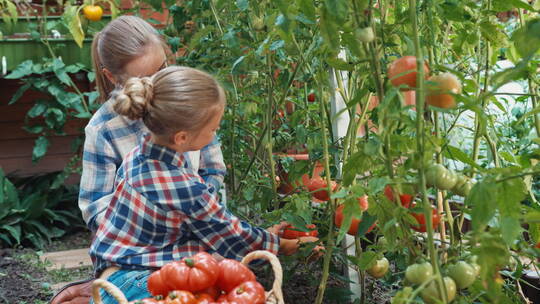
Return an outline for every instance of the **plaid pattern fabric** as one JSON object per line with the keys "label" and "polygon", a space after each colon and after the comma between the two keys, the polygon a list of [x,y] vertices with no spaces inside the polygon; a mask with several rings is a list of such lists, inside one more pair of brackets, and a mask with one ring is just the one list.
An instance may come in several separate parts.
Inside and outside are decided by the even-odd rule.
{"label": "plaid pattern fabric", "polygon": [[[105,208],[111,201],[116,173],[125,155],[139,144],[147,130],[141,120],[131,120],[116,113],[112,107],[113,102],[109,99],[94,115],[85,129],[85,139],[83,157],[83,169],[80,186],[79,203],[83,218],[92,231],[96,231],[103,216]],[[213,142],[199,151],[186,153],[193,167],[206,182],[213,185],[217,189],[221,188],[226,170],[219,141],[216,136]]]}
{"label": "plaid pattern fabric", "polygon": [[127,155],[118,172],[115,191],[90,249],[90,253],[97,273],[110,266],[114,265],[129,269],[160,267],[168,262],[196,254],[201,251],[220,254],[224,257],[239,260],[248,253],[254,250],[268,250],[277,254],[279,247],[279,237],[261,228],[254,227],[231,214],[219,201],[217,192],[213,185],[205,183],[182,154],[168,148],[153,144],[147,136],[142,144]]}

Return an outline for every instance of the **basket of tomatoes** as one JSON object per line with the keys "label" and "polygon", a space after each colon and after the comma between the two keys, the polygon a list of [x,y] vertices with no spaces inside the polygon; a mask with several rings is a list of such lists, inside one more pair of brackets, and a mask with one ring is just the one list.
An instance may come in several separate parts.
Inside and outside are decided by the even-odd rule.
{"label": "basket of tomatoes", "polygon": [[[92,294],[95,304],[102,304],[100,289],[106,290],[119,304],[180,304],[184,303],[189,304],[231,303],[240,304],[284,304],[282,289],[282,268],[277,256],[267,251],[260,250],[252,252],[245,256],[241,262],[230,259],[225,259],[218,261],[211,255],[205,252],[199,253],[191,257],[169,263],[151,274],[148,279],[148,290],[154,297],[129,302],[121,291],[114,285],[107,281],[100,279],[95,280],[92,287]],[[270,261],[274,274],[274,282],[270,291],[265,291],[264,287],[256,280],[256,276],[247,266],[251,261],[260,259]]]}

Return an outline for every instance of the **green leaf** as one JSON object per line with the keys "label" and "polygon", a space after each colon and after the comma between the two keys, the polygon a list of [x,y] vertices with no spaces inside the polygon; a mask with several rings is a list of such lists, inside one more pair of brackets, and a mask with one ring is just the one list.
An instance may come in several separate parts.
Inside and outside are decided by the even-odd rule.
{"label": "green leaf", "polygon": [[42,215],[45,208],[46,200],[43,196],[41,192],[35,192],[22,199],[21,206],[26,209],[25,219],[37,219]]}
{"label": "green leaf", "polygon": [[354,65],[347,62],[340,58],[336,58],[327,58],[326,61],[330,66],[338,70],[340,70],[353,71],[355,66]]}
{"label": "green leaf", "polygon": [[36,139],[32,154],[32,162],[36,162],[40,159],[45,155],[50,144],[48,139],[45,136],[41,136],[37,139]]}
{"label": "green leaf", "polygon": [[231,73],[234,74],[235,74],[235,71],[238,66],[242,63],[245,57],[246,56],[240,56],[233,64],[231,69]]}
{"label": "green leaf", "polygon": [[513,179],[508,179],[503,182],[497,183],[497,200],[499,209],[502,217],[510,216],[516,218],[520,216],[521,210],[520,205],[522,200],[526,197],[527,193],[527,189],[525,184],[522,178],[511,178]]}
{"label": "green leaf", "polygon": [[26,60],[20,64],[9,74],[4,77],[4,78],[9,79],[19,79],[29,75],[33,73],[32,69],[33,65],[33,61],[31,60]]}
{"label": "green leaf", "polygon": [[20,204],[17,188],[6,178],[5,180],[4,178],[4,191],[5,195],[4,199],[4,203],[6,203],[13,208],[19,208]]}
{"label": "green leaf", "polygon": [[312,21],[316,21],[316,12],[314,2],[311,0],[298,0],[297,2],[299,6],[300,10],[306,17]]}
{"label": "green leaf", "polygon": [[451,145],[447,145],[444,151],[444,156],[447,158],[457,160],[469,165],[477,169],[483,169],[475,162],[464,152],[460,149]]}
{"label": "green leaf", "polygon": [[321,34],[324,40],[326,45],[331,49],[337,52],[338,48],[339,50],[340,43],[337,26],[331,16],[323,9],[321,15],[320,20],[320,24]]}
{"label": "green leaf", "polygon": [[9,102],[8,105],[10,105],[14,103],[31,87],[31,83],[26,83],[20,87],[12,97]]}
{"label": "green leaf", "polygon": [[357,265],[360,270],[366,270],[372,266],[373,266],[376,261],[377,261],[378,255],[376,252],[370,251],[366,251],[361,254],[360,258],[358,258],[354,256],[348,256],[348,259],[352,261],[353,263]]}
{"label": "green leaf", "polygon": [[522,58],[527,58],[535,54],[540,48],[540,18],[537,18],[530,20],[522,27],[516,30],[513,34],[511,39],[515,44],[518,54],[522,56]]}
{"label": "green leaf", "polygon": [[31,109],[27,112],[27,116],[31,118],[33,118],[37,117],[41,115],[46,111],[47,107],[47,105],[43,102],[39,100],[38,100]]}
{"label": "green leaf", "polygon": [[11,226],[5,225],[0,227],[2,229],[8,231],[10,235],[14,238],[17,244],[20,244],[21,238],[21,227],[18,225]]}
{"label": "green leaf", "polygon": [[82,9],[82,6],[77,6],[67,5],[64,10],[64,14],[61,16],[64,20],[65,24],[67,24],[69,31],[77,45],[82,48],[85,35],[84,31],[83,31],[79,13],[80,9]]}
{"label": "green leaf", "polygon": [[[349,1],[347,0],[325,0],[324,2],[326,9],[328,13],[335,21],[338,24],[345,22],[347,18],[348,10],[348,5]],[[337,31],[335,34],[337,35]]]}
{"label": "green leaf", "polygon": [[248,9],[249,5],[249,4],[248,0],[236,0],[236,6],[242,11],[244,11]]}
{"label": "green leaf", "polygon": [[496,193],[498,185],[491,181],[482,180],[484,181],[476,183],[473,187],[469,195],[465,200],[465,205],[472,206],[472,225],[474,230],[478,231],[483,230],[495,214],[497,203]]}
{"label": "green leaf", "polygon": [[500,221],[500,225],[501,229],[502,237],[508,246],[512,246],[513,245],[515,240],[521,235],[522,229],[519,220],[515,218],[506,217],[502,217]]}

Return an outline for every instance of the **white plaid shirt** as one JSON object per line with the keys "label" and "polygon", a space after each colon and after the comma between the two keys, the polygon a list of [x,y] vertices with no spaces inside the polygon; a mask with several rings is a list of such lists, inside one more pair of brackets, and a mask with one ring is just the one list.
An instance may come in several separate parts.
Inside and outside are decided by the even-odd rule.
{"label": "white plaid shirt", "polygon": [[[111,201],[116,173],[125,156],[129,152],[142,142],[143,135],[149,131],[140,120],[131,120],[115,112],[113,108],[113,101],[109,100],[101,106],[91,119],[85,129],[85,139],[83,157],[83,168],[80,186],[79,203],[83,218],[91,230],[95,232],[104,215],[104,211]],[[220,144],[216,136],[213,142],[199,151],[185,153],[191,165],[207,183],[211,184],[217,189],[221,188],[226,170]]]}

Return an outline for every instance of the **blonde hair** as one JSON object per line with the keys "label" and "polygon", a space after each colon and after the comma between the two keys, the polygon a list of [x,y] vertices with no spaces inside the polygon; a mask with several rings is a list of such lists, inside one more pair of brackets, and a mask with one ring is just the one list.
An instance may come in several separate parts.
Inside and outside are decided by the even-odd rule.
{"label": "blonde hair", "polygon": [[121,16],[112,21],[101,31],[95,34],[92,44],[92,58],[93,66],[96,76],[96,85],[100,95],[98,100],[102,102],[108,99],[111,92],[115,89],[115,85],[103,74],[103,68],[109,70],[118,80],[119,84],[123,84],[126,78],[124,69],[129,62],[145,54],[149,46],[156,45],[161,45],[167,55],[171,54],[170,50],[159,34],[149,23],[138,17],[134,16]]}
{"label": "blonde hair", "polygon": [[177,131],[198,131],[212,119],[225,105],[225,94],[222,88],[216,80],[208,74],[199,70],[187,67],[171,66],[160,71],[150,77],[139,78],[135,77],[127,80],[123,88],[114,92],[114,109],[118,114],[126,116],[131,119],[142,119],[147,128],[155,135],[170,140]]}

